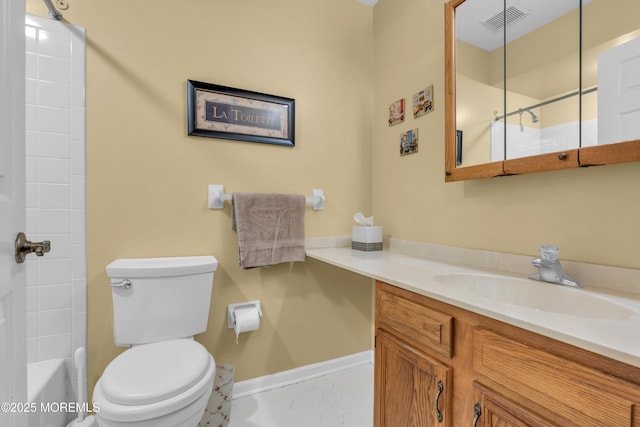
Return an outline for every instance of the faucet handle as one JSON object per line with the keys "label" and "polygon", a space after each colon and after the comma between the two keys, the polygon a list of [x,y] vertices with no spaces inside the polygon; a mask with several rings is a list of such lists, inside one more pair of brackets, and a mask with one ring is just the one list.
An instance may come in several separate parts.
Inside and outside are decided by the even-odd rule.
{"label": "faucet handle", "polygon": [[554,245],[542,245],[538,247],[538,250],[541,255],[542,259],[548,261],[557,261],[559,258],[558,254],[559,252],[559,247],[558,247]]}

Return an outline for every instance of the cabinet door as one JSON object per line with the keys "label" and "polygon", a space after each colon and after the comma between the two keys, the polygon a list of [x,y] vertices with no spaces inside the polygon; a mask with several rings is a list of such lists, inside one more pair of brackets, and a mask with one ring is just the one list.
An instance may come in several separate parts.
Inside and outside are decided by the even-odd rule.
{"label": "cabinet door", "polygon": [[[489,330],[477,329],[474,333],[474,344],[473,367],[477,380],[484,385],[505,395],[552,421],[558,426],[602,427],[640,426],[640,387],[568,359],[547,352]],[[610,362],[602,358],[603,367]]]}
{"label": "cabinet door", "polygon": [[555,425],[539,416],[496,393],[490,391],[478,384],[474,383],[475,398],[474,415],[474,419],[469,425],[476,427],[547,427]]}
{"label": "cabinet door", "polygon": [[414,427],[437,426],[448,427],[450,424],[448,414],[451,385],[451,369],[424,354],[385,331],[378,329],[376,333],[375,368],[375,404],[374,427]]}

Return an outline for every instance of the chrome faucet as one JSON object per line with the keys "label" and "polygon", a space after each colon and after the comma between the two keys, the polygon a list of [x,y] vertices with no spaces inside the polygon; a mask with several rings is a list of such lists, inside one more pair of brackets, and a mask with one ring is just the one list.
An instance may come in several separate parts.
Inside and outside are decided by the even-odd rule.
{"label": "chrome faucet", "polygon": [[557,246],[549,245],[544,245],[537,248],[542,257],[532,259],[532,264],[538,268],[538,274],[534,274],[529,277],[531,279],[569,286],[581,288],[583,285],[577,281],[569,277],[562,269],[558,256],[559,249]]}

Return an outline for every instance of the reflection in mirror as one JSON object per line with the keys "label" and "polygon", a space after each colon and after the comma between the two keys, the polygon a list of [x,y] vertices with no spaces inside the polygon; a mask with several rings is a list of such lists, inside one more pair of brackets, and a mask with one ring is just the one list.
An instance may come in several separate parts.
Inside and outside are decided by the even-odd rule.
{"label": "reflection in mirror", "polygon": [[512,159],[579,148],[579,125],[580,111],[579,107],[580,69],[580,2],[576,0],[523,0],[516,3],[507,2],[507,19],[506,32],[507,40],[506,65],[507,110],[506,154],[503,159]]}
{"label": "reflection in mirror", "polygon": [[[608,144],[640,139],[640,34],[638,18],[640,14],[640,2],[636,0],[617,0],[613,2],[606,0],[592,0],[583,4],[583,62],[582,66],[583,88],[597,87],[597,91],[592,92],[582,97],[583,147]],[[591,128],[596,128],[592,133]]]}
{"label": "reflection in mirror", "polygon": [[456,127],[465,134],[461,165],[466,166],[579,148],[579,43],[580,29],[579,0],[521,0],[515,3],[502,0],[466,0],[455,9],[456,89]]}
{"label": "reflection in mirror", "polygon": [[[457,157],[462,159],[458,166],[467,166],[492,162],[491,145],[493,128],[489,125],[499,116],[504,116],[504,38],[501,31],[490,29],[478,21],[478,17],[487,15],[486,0],[467,0],[455,8],[456,113],[456,129],[463,132],[464,138],[461,145],[462,153],[457,153]],[[498,0],[498,10],[502,8],[503,0]],[[497,120],[504,124],[504,118]]]}
{"label": "reflection in mirror", "polygon": [[[449,0],[445,5],[445,176],[447,182],[590,166],[640,161],[640,22],[640,0]],[[487,27],[501,27],[507,31],[492,30]]]}

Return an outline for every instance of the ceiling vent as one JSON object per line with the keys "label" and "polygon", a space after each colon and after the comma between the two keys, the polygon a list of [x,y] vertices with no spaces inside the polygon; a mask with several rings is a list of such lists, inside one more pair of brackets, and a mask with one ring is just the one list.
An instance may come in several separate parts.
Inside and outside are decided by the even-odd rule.
{"label": "ceiling vent", "polygon": [[505,25],[505,15],[506,17],[506,25],[514,23],[522,19],[528,15],[531,12],[517,3],[512,5],[508,6],[506,10],[502,10],[494,15],[481,22],[484,25],[490,29],[496,31],[502,31]]}

